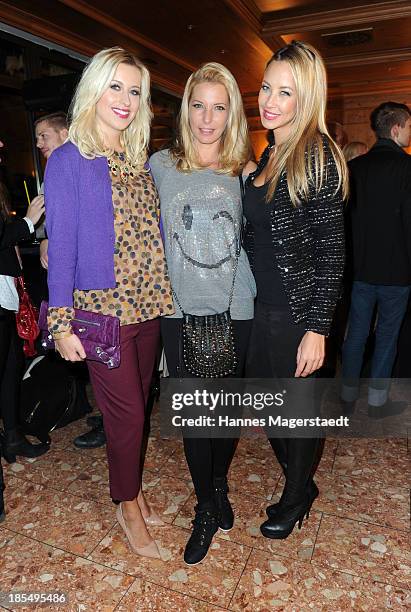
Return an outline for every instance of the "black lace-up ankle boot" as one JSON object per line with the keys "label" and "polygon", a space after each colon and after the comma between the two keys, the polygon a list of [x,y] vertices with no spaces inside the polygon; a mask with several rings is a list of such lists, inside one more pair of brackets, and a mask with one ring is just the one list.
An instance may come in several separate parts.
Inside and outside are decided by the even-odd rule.
{"label": "black lace-up ankle boot", "polygon": [[195,565],[199,563],[206,557],[214,535],[218,530],[218,525],[216,507],[212,504],[197,506],[195,508],[196,515],[192,522],[193,526],[193,531],[187,543],[184,554],[184,560],[187,565]]}

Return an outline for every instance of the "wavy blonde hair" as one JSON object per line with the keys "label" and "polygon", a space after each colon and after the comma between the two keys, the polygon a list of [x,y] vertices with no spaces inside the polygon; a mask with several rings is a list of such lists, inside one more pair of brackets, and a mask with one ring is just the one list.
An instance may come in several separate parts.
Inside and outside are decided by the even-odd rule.
{"label": "wavy blonde hair", "polygon": [[312,185],[318,193],[326,176],[326,158],[322,135],[326,135],[332,155],[335,161],[339,178],[337,190],[341,188],[344,199],[348,196],[348,172],[343,154],[331,137],[327,129],[325,118],[327,91],[327,78],[324,63],[318,51],[309,44],[294,41],[275,53],[267,64],[266,70],[273,61],[286,61],[290,67],[296,88],[297,105],[296,112],[291,125],[292,129],[287,141],[277,146],[275,155],[270,158],[267,169],[267,177],[270,183],[267,195],[267,201],[272,199],[281,174],[286,170],[288,188],[293,205],[299,205],[302,199],[308,199]]}
{"label": "wavy blonde hair", "polygon": [[120,143],[131,163],[137,166],[142,166],[147,158],[147,150],[149,142],[152,113],[150,99],[150,76],[147,69],[136,56],[119,47],[114,47],[102,50],[95,55],[84,70],[73,99],[70,110],[71,121],[69,131],[69,140],[76,144],[81,154],[85,157],[90,159],[101,156],[110,157],[113,153],[113,149],[105,146],[102,134],[98,128],[95,118],[95,108],[98,101],[107,89],[119,65],[123,63],[134,66],[139,69],[141,76],[140,99],[138,111],[130,124],[120,135]]}
{"label": "wavy blonde hair", "polygon": [[220,83],[226,88],[229,102],[228,120],[221,139],[219,155],[219,167],[216,173],[236,175],[240,174],[244,165],[250,160],[252,153],[248,131],[248,126],[244,110],[242,99],[237,82],[231,72],[223,65],[214,62],[210,62],[203,65],[189,77],[185,87],[178,122],[178,134],[175,142],[170,151],[172,157],[176,163],[176,167],[179,171],[188,172],[202,168],[198,156],[189,120],[189,107],[195,86],[202,83]]}

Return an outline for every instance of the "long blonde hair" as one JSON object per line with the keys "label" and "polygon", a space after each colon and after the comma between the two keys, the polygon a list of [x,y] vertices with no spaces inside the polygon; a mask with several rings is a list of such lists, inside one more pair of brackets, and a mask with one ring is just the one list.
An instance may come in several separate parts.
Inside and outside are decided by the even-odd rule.
{"label": "long blonde hair", "polygon": [[344,199],[348,194],[348,173],[346,163],[341,151],[328,133],[325,118],[327,91],[327,78],[324,63],[318,51],[309,44],[294,41],[275,53],[268,63],[266,69],[273,61],[286,61],[290,67],[296,88],[297,106],[289,139],[276,147],[276,154],[268,161],[267,174],[270,183],[267,195],[267,201],[272,199],[281,174],[286,171],[289,194],[293,205],[297,205],[309,197],[310,189],[313,185],[317,193],[321,189],[326,173],[326,157],[324,149],[323,135],[327,136],[330,149],[336,164],[339,179],[337,191],[341,187]]}
{"label": "long blonde hair", "polygon": [[120,134],[120,143],[132,165],[142,166],[147,158],[147,150],[149,142],[152,113],[150,101],[150,76],[148,70],[134,55],[119,47],[113,47],[99,52],[93,57],[83,72],[82,76],[75,93],[70,110],[71,119],[69,131],[69,140],[76,144],[81,154],[85,157],[91,159],[100,156],[108,157],[113,154],[113,150],[104,144],[102,135],[97,126],[95,119],[95,106],[100,98],[109,86],[118,66],[123,63],[137,67],[141,74],[140,100],[138,110],[130,125]]}
{"label": "long blonde hair", "polygon": [[251,157],[251,148],[248,131],[248,126],[238,85],[232,73],[223,65],[214,62],[210,62],[203,65],[189,77],[185,87],[178,122],[178,135],[174,144],[170,150],[171,155],[176,163],[176,168],[180,171],[187,172],[202,168],[198,156],[189,121],[189,106],[195,86],[202,83],[220,83],[225,87],[229,99],[228,120],[221,139],[219,155],[219,169],[215,171],[222,174],[238,175]]}

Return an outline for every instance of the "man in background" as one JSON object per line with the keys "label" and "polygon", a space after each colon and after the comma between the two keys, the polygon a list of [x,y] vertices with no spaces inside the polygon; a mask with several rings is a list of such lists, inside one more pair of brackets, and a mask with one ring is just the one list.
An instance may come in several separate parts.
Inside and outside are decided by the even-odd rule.
{"label": "man in background", "polygon": [[400,413],[405,409],[406,403],[388,401],[389,381],[396,355],[399,332],[406,311],[411,285],[411,157],[403,150],[410,145],[411,133],[411,112],[406,105],[393,102],[386,102],[377,107],[371,114],[371,126],[378,139],[369,152],[349,162],[351,182],[351,193],[348,212],[351,226],[353,284],[347,334],[342,350],[342,399],[345,403],[346,412],[352,411],[358,395],[358,386],[365,348],[375,307],[377,307],[377,322],[375,332],[375,347],[372,355],[370,381],[368,392],[368,415],[374,419]]}
{"label": "man in background", "polygon": [[[37,119],[35,126],[36,145],[45,159],[47,161],[53,151],[64,143],[68,136],[67,115],[62,112],[56,112]],[[48,247],[48,241],[45,234],[44,223],[36,229],[36,237],[42,240],[40,246],[40,261],[44,269],[47,269],[48,265],[47,251]],[[41,185],[40,194],[36,197],[44,200],[43,189],[43,185]]]}

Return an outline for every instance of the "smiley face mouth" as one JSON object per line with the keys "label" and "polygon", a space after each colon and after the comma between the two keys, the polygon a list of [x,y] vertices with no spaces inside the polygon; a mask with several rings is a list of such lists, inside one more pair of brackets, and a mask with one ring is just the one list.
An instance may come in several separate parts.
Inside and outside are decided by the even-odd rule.
{"label": "smiley face mouth", "polygon": [[173,233],[173,238],[177,243],[185,259],[189,261],[193,265],[200,268],[207,269],[215,269],[221,267],[225,263],[231,260],[231,254],[230,254],[214,263],[206,263],[198,261],[194,259],[189,255],[185,251],[181,243],[181,239],[177,232]]}
{"label": "smiley face mouth", "polygon": [[[232,258],[231,251],[232,246],[235,245],[235,257],[239,256],[239,237],[235,236],[228,248],[228,255],[214,263],[207,263],[198,261],[189,255],[184,249],[180,236],[177,232],[174,231],[173,238],[177,243],[184,258],[194,266],[204,269],[216,269],[220,267],[225,263],[229,262]],[[190,206],[186,205],[183,210],[182,219],[186,231],[191,232],[193,221],[193,214]],[[212,217],[212,221],[215,221],[221,218],[227,219],[233,226],[235,229],[235,223],[233,218],[228,212],[223,210],[218,212]]]}

